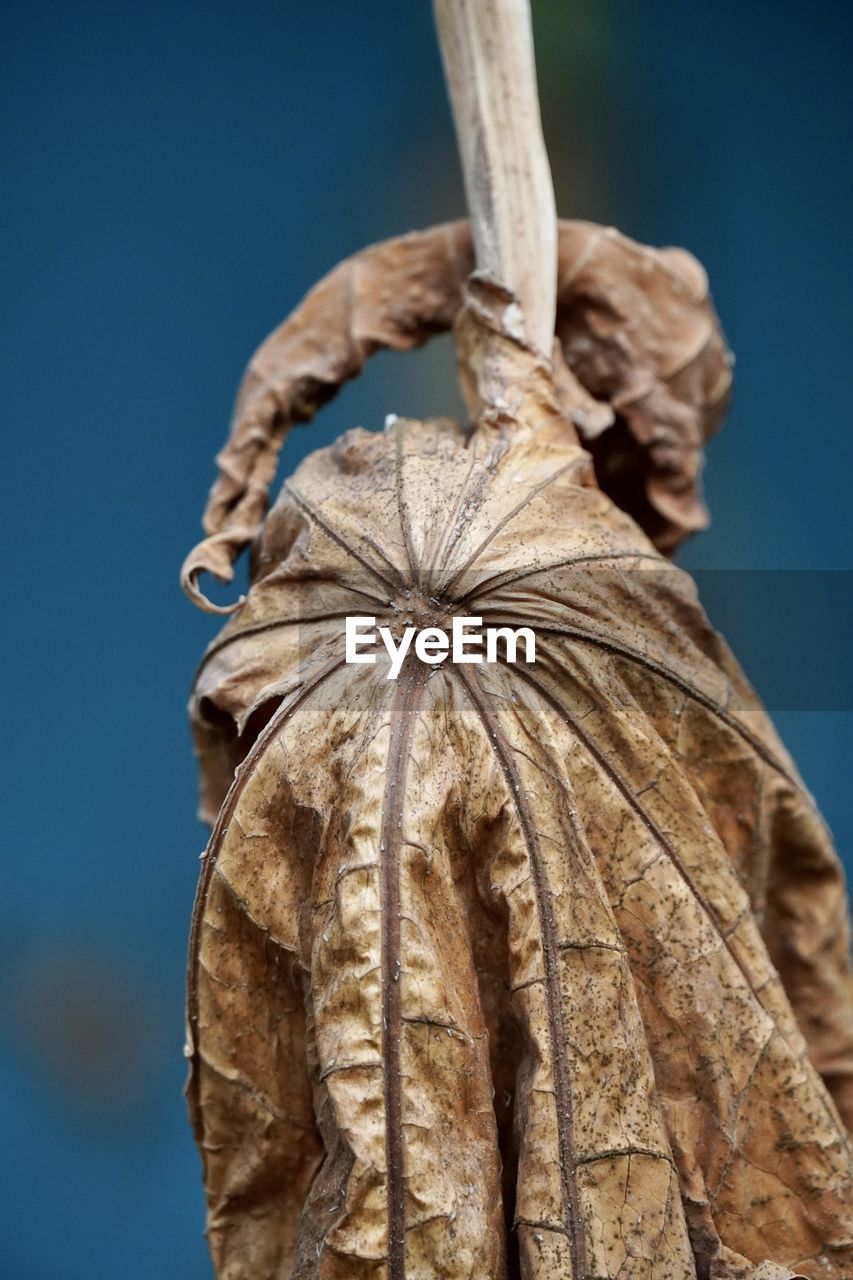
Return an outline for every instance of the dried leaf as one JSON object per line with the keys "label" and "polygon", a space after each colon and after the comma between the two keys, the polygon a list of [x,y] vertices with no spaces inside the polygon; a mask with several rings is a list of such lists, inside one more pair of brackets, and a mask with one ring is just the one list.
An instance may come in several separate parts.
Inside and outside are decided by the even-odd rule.
{"label": "dried leaf", "polygon": [[[758,701],[699,606],[692,582],[602,490],[574,428],[589,411],[591,383],[646,448],[646,425],[678,402],[705,431],[727,367],[704,292],[682,261],[627,247],[619,236],[572,228],[592,260],[613,244],[617,257],[587,271],[576,251],[571,280],[586,280],[588,345],[575,315],[563,344],[569,367],[547,368],[516,334],[514,300],[489,281],[473,280],[456,330],[475,427],[396,420],[383,435],[356,430],[304,460],[263,524],[253,547],[251,591],[205,656],[192,695],[205,816],[216,821],[197,895],[190,954],[188,1014],[189,1104],[204,1160],[211,1246],[220,1280],[480,1277],[744,1280],[840,1280],[853,1274],[853,1152],[831,1094],[853,1120],[853,987],[843,875],[828,835]],[[206,519],[221,570],[258,522],[285,422],[305,417],[379,345],[407,347],[452,320],[469,258],[460,227],[391,243],[329,278],[255,358]],[[536,663],[428,666],[410,656],[396,682],[377,666],[344,663],[344,618],[372,614],[391,626],[447,626],[455,613],[536,629]],[[606,295],[616,315],[642,288],[634,254],[646,254],[649,326],[618,340],[600,319]],[[680,515],[660,499],[661,454],[651,440],[645,473],[649,505],[673,527]],[[694,299],[685,312],[657,296],[674,261]],[[625,391],[644,361],[656,381],[646,401]],[[187,571],[217,566],[202,547]],[[682,378],[662,353],[681,352]]]}
{"label": "dried leaf", "polygon": [[[657,545],[667,552],[708,520],[698,487],[702,445],[723,416],[731,381],[730,360],[715,320],[702,267],[684,250],[654,250],[638,245],[612,229],[581,222],[559,222],[557,385],[584,440],[592,445],[600,485],[618,503],[626,506]],[[285,434],[292,424],[309,421],[320,406],[380,348],[407,351],[451,326],[460,309],[463,286],[473,267],[469,225],[461,221],[375,245],[341,264],[311,291],[300,307],[265,341],[253,357],[238,394],[229,442],[218,457],[220,472],[203,517],[207,539],[188,556],[181,575],[193,600],[216,614],[232,610],[207,602],[196,584],[203,571],[231,582],[233,559],[257,534]]]}

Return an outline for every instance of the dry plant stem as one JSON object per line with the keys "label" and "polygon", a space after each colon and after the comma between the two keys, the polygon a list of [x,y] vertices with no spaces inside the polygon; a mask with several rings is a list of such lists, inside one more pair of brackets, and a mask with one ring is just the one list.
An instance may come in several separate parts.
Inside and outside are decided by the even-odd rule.
{"label": "dry plant stem", "polygon": [[552,181],[543,139],[537,92],[529,0],[434,0],[435,14],[461,158],[478,268],[514,293],[521,304],[528,341],[540,352],[550,357],[553,342],[556,295],[556,213]]}

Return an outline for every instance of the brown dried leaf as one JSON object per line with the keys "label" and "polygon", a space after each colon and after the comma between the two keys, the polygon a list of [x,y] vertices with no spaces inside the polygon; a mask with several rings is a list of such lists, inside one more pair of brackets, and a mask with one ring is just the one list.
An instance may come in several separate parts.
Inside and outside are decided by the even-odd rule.
{"label": "brown dried leaf", "polygon": [[[660,549],[668,552],[708,520],[698,487],[703,444],[722,417],[731,383],[730,361],[709,300],[705,275],[699,263],[683,250],[654,250],[636,244],[614,230],[580,222],[559,222],[557,385],[585,442],[591,445],[601,488],[630,511]],[[284,437],[292,424],[309,421],[344,381],[357,376],[367,358],[381,348],[408,351],[451,326],[461,306],[463,286],[473,266],[469,225],[460,221],[374,245],[341,264],[311,291],[298,309],[262,344],[250,363],[238,395],[229,441],[218,457],[219,473],[203,518],[208,539],[191,553],[182,570],[183,585],[195,602],[217,614],[232,610],[207,602],[196,585],[203,571],[229,583],[233,559],[257,534]]]}
{"label": "brown dried leaf", "polygon": [[[398,421],[382,435],[357,430],[304,460],[266,520],[254,547],[252,590],[205,657],[192,695],[206,817],[217,817],[196,900],[189,970],[190,1109],[204,1160],[212,1255],[223,1280],[479,1277],[747,1280],[840,1280],[853,1274],[853,1154],[825,1081],[852,1120],[853,998],[844,880],[829,838],[759,703],[700,608],[691,579],[668,563],[634,521],[601,492],[572,426],[586,400],[567,373],[546,368],[513,334],[514,301],[488,281],[474,281],[457,332],[477,427]],[[236,550],[231,514],[252,525],[277,442],[270,428],[289,385],[306,413],[373,343],[403,346],[423,334],[424,315],[449,323],[423,239],[419,286],[375,301],[383,321],[338,345],[340,292],[295,322],[245,394],[207,527]],[[370,613],[391,625],[446,625],[454,612],[537,630],[536,664],[428,667],[410,658],[396,683],[378,666],[344,664],[344,616]],[[370,295],[362,288],[349,314],[367,315]],[[389,247],[398,269],[415,241]]]}

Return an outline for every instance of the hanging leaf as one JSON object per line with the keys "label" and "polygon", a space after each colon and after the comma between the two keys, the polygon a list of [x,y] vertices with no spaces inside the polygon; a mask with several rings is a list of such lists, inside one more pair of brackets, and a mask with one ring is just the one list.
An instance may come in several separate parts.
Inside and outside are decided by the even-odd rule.
{"label": "hanging leaf", "polygon": [[[188,1004],[189,1105],[204,1161],[210,1243],[220,1280],[466,1277],[840,1280],[853,1274],[853,1156],[842,1118],[853,1120],[853,987],[843,875],[826,831],[758,701],[699,606],[693,582],[662,555],[695,520],[699,449],[728,390],[728,366],[698,265],[674,251],[659,254],[583,224],[562,224],[559,338],[553,368],[523,344],[513,298],[483,278],[462,286],[471,264],[466,230],[459,225],[379,246],[335,271],[265,345],[250,366],[205,521],[209,536],[184,567],[190,591],[205,568],[227,581],[233,556],[252,539],[252,588],[201,663],[191,706],[202,771],[202,814],[216,824],[203,863],[191,937]],[[304,460],[263,522],[266,491],[287,425],[305,419],[380,346],[408,349],[454,320],[473,426],[394,420],[382,434],[356,430]],[[382,645],[372,665],[345,661],[345,619],[372,616],[399,641],[407,627],[450,632],[454,616],[535,633],[535,663],[503,649],[497,663],[425,662],[409,651],[395,680]],[[600,488],[608,474],[647,532]]]}

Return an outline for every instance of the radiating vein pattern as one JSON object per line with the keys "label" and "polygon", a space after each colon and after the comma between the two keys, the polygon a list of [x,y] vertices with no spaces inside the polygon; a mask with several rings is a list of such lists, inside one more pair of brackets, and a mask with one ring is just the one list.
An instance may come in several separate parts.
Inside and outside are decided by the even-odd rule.
{"label": "radiating vein pattern", "polygon": [[[463,431],[447,421],[398,422],[382,435],[356,431],[306,459],[270,513],[254,552],[255,576],[246,601],[204,658],[192,696],[205,814],[219,817],[202,868],[190,954],[190,1103],[205,1162],[210,1239],[219,1277],[236,1280],[754,1280],[845,1280],[853,1274],[853,1167],[846,1127],[853,1118],[853,987],[843,875],[826,831],[760,704],[699,606],[693,585],[593,483],[588,454],[543,408],[537,429]],[[459,612],[535,630],[536,663],[429,664],[410,654],[395,681],[380,650],[372,667],[344,662],[344,618],[368,612],[398,636],[405,625],[445,628]]]}

